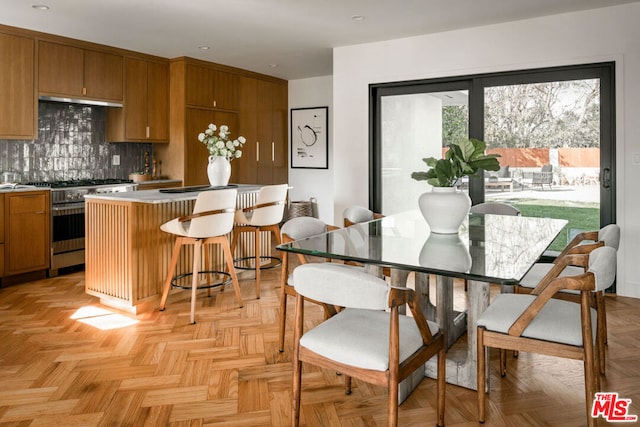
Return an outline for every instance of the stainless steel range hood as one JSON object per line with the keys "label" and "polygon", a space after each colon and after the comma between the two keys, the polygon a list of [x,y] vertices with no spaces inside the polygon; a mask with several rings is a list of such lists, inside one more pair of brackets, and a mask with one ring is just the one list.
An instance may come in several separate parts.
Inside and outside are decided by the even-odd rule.
{"label": "stainless steel range hood", "polygon": [[112,107],[123,107],[122,103],[103,101],[93,100],[81,98],[71,98],[51,96],[39,96],[39,100],[46,101],[50,101],[66,103],[75,103],[87,105],[101,106]]}

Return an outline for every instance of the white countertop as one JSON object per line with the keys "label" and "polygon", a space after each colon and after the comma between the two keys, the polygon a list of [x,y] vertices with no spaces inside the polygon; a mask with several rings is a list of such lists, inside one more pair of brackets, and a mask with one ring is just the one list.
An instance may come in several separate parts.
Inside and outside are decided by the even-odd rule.
{"label": "white countertop", "polygon": [[[192,200],[197,199],[198,191],[179,193],[169,193],[160,191],[164,189],[154,189],[152,190],[146,190],[126,192],[121,192],[101,194],[93,194],[84,196],[86,200],[103,200],[122,201],[143,203],[156,204],[169,203],[179,201]],[[261,187],[261,185],[257,185],[237,184],[238,193],[257,192]],[[176,190],[176,188],[166,189],[169,190]],[[207,190],[210,191],[218,191],[216,190]]]}
{"label": "white countertop", "polygon": [[27,185],[19,184],[14,187],[9,184],[0,184],[0,193],[16,193],[20,192],[39,191],[50,190],[50,187],[39,187]]}
{"label": "white countertop", "polygon": [[146,185],[154,185],[172,183],[181,183],[182,181],[178,179],[158,179],[154,180],[143,181],[136,183],[139,187],[143,187]]}

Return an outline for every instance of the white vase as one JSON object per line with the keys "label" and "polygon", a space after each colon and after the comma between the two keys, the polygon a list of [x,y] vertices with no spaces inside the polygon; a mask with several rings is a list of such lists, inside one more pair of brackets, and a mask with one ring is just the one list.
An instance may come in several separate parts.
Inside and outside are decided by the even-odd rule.
{"label": "white vase", "polygon": [[458,190],[454,187],[433,187],[431,192],[423,193],[419,198],[419,207],[422,214],[429,226],[432,233],[447,234],[457,234],[462,223],[468,215],[471,204],[471,201],[467,194]]}
{"label": "white vase", "polygon": [[231,173],[231,169],[230,162],[223,156],[209,156],[209,162],[207,168],[207,173],[209,181],[211,186],[224,186],[228,185],[229,180]]}

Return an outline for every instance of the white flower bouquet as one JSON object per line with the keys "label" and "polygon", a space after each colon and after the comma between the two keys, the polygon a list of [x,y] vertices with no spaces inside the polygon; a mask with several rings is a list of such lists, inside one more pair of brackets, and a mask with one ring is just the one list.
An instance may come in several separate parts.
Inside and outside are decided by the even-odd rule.
{"label": "white flower bouquet", "polygon": [[206,146],[211,156],[221,156],[230,161],[236,158],[240,158],[242,155],[242,147],[247,140],[242,135],[232,141],[230,138],[230,133],[227,125],[220,125],[219,131],[215,124],[211,123],[206,130],[198,135],[198,140]]}

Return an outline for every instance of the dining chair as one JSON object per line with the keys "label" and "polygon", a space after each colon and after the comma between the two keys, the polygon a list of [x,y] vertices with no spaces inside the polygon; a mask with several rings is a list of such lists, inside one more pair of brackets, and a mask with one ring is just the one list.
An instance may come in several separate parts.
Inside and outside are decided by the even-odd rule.
{"label": "dining chair", "polygon": [[[568,255],[559,260],[532,294],[499,294],[477,320],[477,347],[478,421],[484,423],[486,416],[486,364],[488,348],[500,348],[500,376],[506,375],[506,360],[504,350],[523,351],[551,356],[582,360],[584,365],[585,396],[588,426],[596,426],[596,420],[591,417],[590,411],[595,392],[599,391],[599,376],[596,371],[598,364],[598,352],[594,350],[594,341],[597,337],[594,330],[597,319],[597,311],[591,308],[590,300],[592,292],[600,292],[609,287],[614,282],[616,271],[616,250],[610,247],[605,246],[594,249],[590,254]],[[564,288],[581,292],[580,304],[552,298],[558,292]],[[587,271],[574,276],[560,276],[561,272],[569,265],[582,266]]]}
{"label": "dining chair", "polygon": [[[293,365],[293,389],[292,426],[298,426],[300,419],[302,362],[341,373],[345,376],[346,395],[351,393],[352,378],[386,387],[388,391],[387,409],[389,426],[396,426],[398,422],[398,384],[418,369],[423,369],[426,362],[437,354],[437,426],[444,426],[446,342],[444,334],[435,323],[427,321],[417,304],[415,292],[409,288],[392,287],[384,280],[345,265],[332,263],[309,263],[297,267],[293,273],[294,286],[297,293]],[[305,298],[346,308],[303,334]],[[399,305],[409,305],[413,317],[399,314]]]}
{"label": "dining chair", "polygon": [[[352,206],[347,208],[343,212],[343,223],[344,227],[349,227],[361,223],[372,221],[372,220],[384,218],[384,215],[372,211],[366,208],[359,206]],[[386,277],[391,277],[391,269],[388,267],[382,267],[382,275]],[[347,262],[348,265],[358,266],[362,264],[354,262]]]}
{"label": "dining chair", "polygon": [[[239,269],[255,270],[255,290],[256,298],[260,298],[260,284],[262,260],[275,258],[261,253],[261,233],[264,231],[271,232],[279,245],[280,241],[280,230],[279,225],[283,218],[288,188],[288,184],[262,186],[259,190],[255,205],[236,211],[231,250],[234,255],[240,233],[254,233],[254,256],[235,259],[236,265]],[[239,265],[243,261],[253,260],[253,265],[248,267]]]}
{"label": "dining chair", "polygon": [[[288,220],[281,228],[281,243],[286,243],[325,233],[340,228],[332,225],[328,225],[322,221],[313,217],[299,217]],[[291,266],[288,252],[284,251],[282,253],[281,277],[280,298],[279,329],[279,351],[284,352],[284,344],[286,324],[287,302],[288,295],[294,297],[297,295],[294,288],[292,275],[290,274]],[[325,311],[325,319],[335,314],[336,312],[335,306],[319,303]],[[306,264],[310,260],[302,254],[296,254],[300,265]]]}
{"label": "dining chair", "polygon": [[[521,213],[519,209],[505,203],[495,202],[484,202],[471,206],[470,213],[479,214],[488,214],[503,215],[520,216]],[[464,287],[465,293],[468,289],[468,282],[465,278],[464,283]],[[501,288],[506,291],[508,285],[505,285]],[[509,286],[509,292],[511,287]]]}
{"label": "dining chair", "polygon": [[471,206],[470,213],[486,214],[507,215],[518,216],[521,214],[520,210],[513,206],[505,203],[497,202],[484,202]]}
{"label": "dining chair", "polygon": [[[239,306],[243,307],[243,302],[236,273],[233,264],[233,259],[227,235],[233,229],[234,216],[237,194],[237,189],[228,189],[224,190],[208,191],[199,192],[191,215],[175,218],[161,225],[160,230],[176,235],[176,239],[173,249],[169,269],[164,285],[159,310],[164,311],[182,246],[187,245],[193,245],[193,266],[192,271],[190,323],[195,324],[195,307],[200,273],[206,274],[206,287],[211,288],[209,265],[209,245],[216,244],[221,246],[228,270],[228,274],[231,278]],[[205,271],[200,270],[202,247],[205,247]],[[224,289],[223,283],[220,289]],[[226,274],[223,272],[212,272],[219,273]]]}
{"label": "dining chair", "polygon": [[345,228],[355,224],[360,223],[367,222],[376,219],[383,218],[384,215],[374,212],[366,208],[359,206],[353,206],[346,208],[343,212],[343,221]]}
{"label": "dining chair", "polygon": [[[609,224],[596,231],[581,232],[574,237],[558,256],[553,263],[536,263],[516,286],[515,293],[531,293],[544,277],[562,257],[568,254],[585,254],[601,246],[611,247],[617,251],[619,247],[620,237],[620,227],[616,224]],[[605,298],[604,290],[593,294],[592,304],[598,314],[597,335],[598,333],[599,371],[603,376],[606,371],[606,356],[605,347],[607,343],[607,328]],[[579,303],[580,296],[579,292],[574,290],[563,290],[553,297]],[[582,267],[569,265],[562,271],[560,275],[576,275],[585,271]]]}

